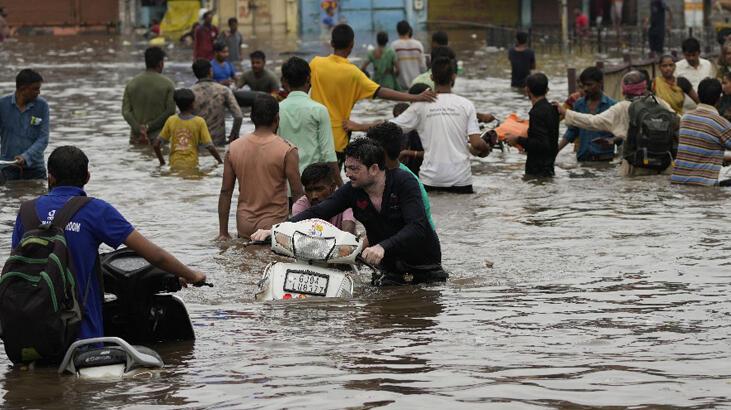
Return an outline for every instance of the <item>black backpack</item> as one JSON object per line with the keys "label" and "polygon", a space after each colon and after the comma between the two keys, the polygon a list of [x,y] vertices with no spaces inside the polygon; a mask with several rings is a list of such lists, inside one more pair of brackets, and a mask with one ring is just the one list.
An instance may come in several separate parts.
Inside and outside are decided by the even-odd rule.
{"label": "black backpack", "polygon": [[[69,345],[75,341],[81,324],[83,308],[76,299],[76,270],[65,239],[65,228],[77,211],[93,199],[85,196],[72,197],[56,214],[51,224],[41,223],[36,214],[36,200],[24,202],[20,209],[20,216],[25,232],[18,246],[14,249],[4,265],[0,279],[0,330],[6,353],[13,363],[25,363],[35,361],[51,363],[61,360]],[[84,303],[89,290],[89,279],[84,295]]]}
{"label": "black backpack", "polygon": [[630,124],[626,141],[623,150],[623,158],[635,167],[652,169],[661,171],[670,166],[677,152],[677,131],[678,120],[677,115],[659,104],[654,95],[647,95],[632,102],[629,108],[629,114]]}

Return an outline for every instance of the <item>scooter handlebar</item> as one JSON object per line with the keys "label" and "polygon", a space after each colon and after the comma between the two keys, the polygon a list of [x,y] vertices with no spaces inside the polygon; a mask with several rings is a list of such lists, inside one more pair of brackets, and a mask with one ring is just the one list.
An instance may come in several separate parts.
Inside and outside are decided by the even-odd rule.
{"label": "scooter handlebar", "polygon": [[0,168],[7,166],[18,166],[19,164],[17,160],[0,160]]}
{"label": "scooter handlebar", "polygon": [[356,261],[363,264],[364,265],[376,272],[381,272],[381,269],[374,265],[368,262],[360,255],[359,254],[356,258]]}
{"label": "scooter handlebar", "polygon": [[262,240],[249,240],[251,241],[245,243],[245,246],[258,245],[269,245],[271,242],[271,236],[269,236]]}

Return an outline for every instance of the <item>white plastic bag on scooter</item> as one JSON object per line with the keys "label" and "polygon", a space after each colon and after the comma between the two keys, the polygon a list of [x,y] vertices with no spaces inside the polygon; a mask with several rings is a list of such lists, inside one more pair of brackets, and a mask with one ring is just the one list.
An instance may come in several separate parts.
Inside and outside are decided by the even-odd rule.
{"label": "white plastic bag on scooter", "polygon": [[[259,301],[332,297],[347,298],[352,297],[354,284],[351,272],[356,272],[356,258],[362,250],[363,243],[352,234],[342,231],[328,222],[320,219],[310,219],[305,221],[280,223],[272,227],[271,250],[278,254],[294,258],[295,262],[273,262],[266,267],[259,283],[256,297]],[[345,271],[334,268],[331,264],[351,265],[351,271]]]}

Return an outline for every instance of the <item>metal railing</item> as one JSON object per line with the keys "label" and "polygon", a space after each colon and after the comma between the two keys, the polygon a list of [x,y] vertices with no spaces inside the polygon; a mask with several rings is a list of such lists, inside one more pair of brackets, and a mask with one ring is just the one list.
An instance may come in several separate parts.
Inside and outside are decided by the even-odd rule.
{"label": "metal railing", "polygon": [[[606,54],[613,53],[621,55],[627,52],[644,57],[650,54],[647,32],[643,27],[633,26],[622,26],[620,36],[610,28],[602,26],[591,28],[586,36],[578,36],[573,31],[570,35],[569,52]],[[515,44],[515,34],[519,31],[524,31],[528,33],[530,47],[549,52],[562,51],[561,26],[535,26],[524,30],[519,27],[514,27],[464,21],[430,20],[426,22],[430,29],[434,27],[447,28],[481,29],[485,34],[485,41],[487,46],[507,48]],[[683,40],[691,36],[698,38],[704,48],[705,54],[711,53],[719,48],[716,31],[713,27],[708,26],[701,29],[672,29],[666,34],[665,43],[665,48],[669,50],[680,50],[680,46]]]}

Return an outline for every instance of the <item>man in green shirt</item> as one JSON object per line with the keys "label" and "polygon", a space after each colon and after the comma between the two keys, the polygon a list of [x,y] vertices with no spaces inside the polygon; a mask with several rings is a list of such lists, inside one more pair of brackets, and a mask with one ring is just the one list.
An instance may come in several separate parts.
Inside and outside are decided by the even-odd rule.
{"label": "man in green shirt", "polygon": [[401,144],[403,137],[402,129],[397,125],[389,121],[371,127],[367,132],[367,137],[376,142],[383,147],[385,154],[385,164],[387,169],[392,169],[399,168],[409,173],[417,180],[421,193],[423,203],[428,220],[432,228],[437,230],[431,214],[430,207],[430,203],[427,192],[419,178],[405,165],[401,163],[398,158],[401,151]]}
{"label": "man in green shirt", "polygon": [[248,84],[252,91],[263,92],[274,95],[276,99],[280,86],[276,74],[265,68],[266,60],[266,56],[262,51],[258,50],[250,53],[251,70],[246,71],[242,74],[237,83],[237,87],[241,88]]}
{"label": "man in green shirt", "polygon": [[280,118],[278,134],[298,148],[300,173],[310,164],[321,162],[328,163],[333,169],[338,185],[342,185],[342,182],[335,152],[331,125],[327,108],[323,105],[311,99],[307,93],[310,88],[310,66],[306,61],[298,57],[292,57],[282,65],[282,82],[284,87],[289,93],[286,99],[280,103]]}
{"label": "man in green shirt", "polygon": [[145,58],[146,70],[132,79],[127,85],[124,92],[122,112],[124,118],[131,128],[130,144],[149,144],[154,142],[168,117],[175,114],[175,103],[173,99],[175,88],[174,83],[169,79],[161,74],[164,66],[165,51],[158,47],[149,47],[145,52]]}

